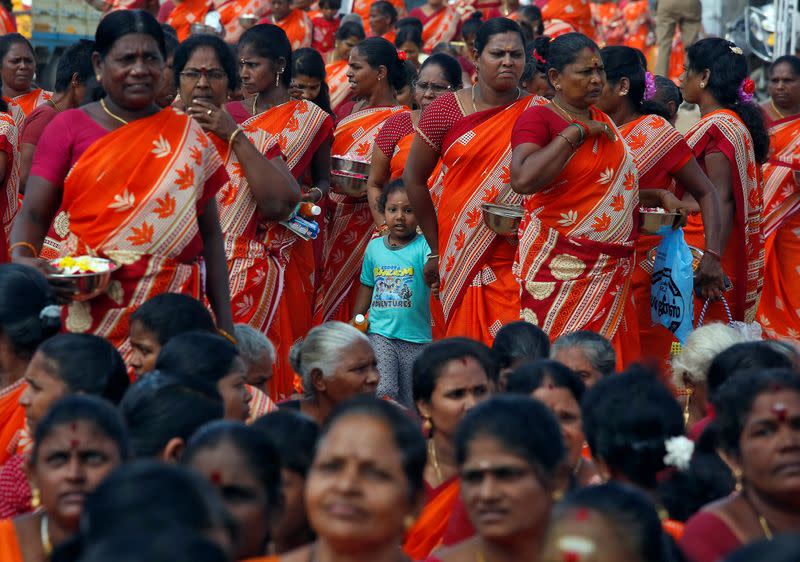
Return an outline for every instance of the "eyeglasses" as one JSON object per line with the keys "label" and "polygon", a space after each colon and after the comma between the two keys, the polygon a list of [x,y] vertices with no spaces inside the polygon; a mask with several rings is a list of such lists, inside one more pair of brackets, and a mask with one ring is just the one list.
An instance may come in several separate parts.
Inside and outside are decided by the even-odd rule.
{"label": "eyeglasses", "polygon": [[414,87],[421,92],[430,91],[436,94],[440,94],[445,92],[451,90],[451,86],[447,85],[436,84],[431,82],[417,82]]}
{"label": "eyeglasses", "polygon": [[205,76],[208,81],[220,82],[228,78],[227,74],[224,70],[216,69],[206,69],[189,69],[185,70],[180,73],[181,77],[187,80],[196,82],[200,80],[201,76]]}

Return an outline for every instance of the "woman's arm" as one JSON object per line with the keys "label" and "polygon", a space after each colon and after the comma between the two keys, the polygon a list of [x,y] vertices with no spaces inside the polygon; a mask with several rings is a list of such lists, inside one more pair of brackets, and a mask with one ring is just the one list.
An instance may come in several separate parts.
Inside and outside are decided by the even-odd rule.
{"label": "woman's arm", "polygon": [[34,154],[36,149],[36,145],[26,143],[22,143],[20,150],[20,172],[19,187],[20,193],[24,194],[27,182],[29,176],[33,161]]}
{"label": "woman's arm", "polygon": [[702,215],[706,249],[720,255],[723,249],[721,242],[721,231],[722,225],[720,196],[715,186],[705,174],[695,158],[691,157],[689,161],[674,174],[675,178],[698,203]]}
{"label": "woman's arm", "polygon": [[[418,135],[415,135],[408,158],[403,178],[409,199],[415,215],[431,250],[431,254],[438,256],[439,251],[438,240],[438,225],[436,212],[428,188],[427,182],[439,159],[440,154]],[[425,263],[424,274],[426,282],[430,285],[438,283],[438,258],[431,258]]]}
{"label": "woman's arm", "polygon": [[370,172],[367,187],[367,196],[371,213],[376,226],[381,227],[385,222],[385,217],[379,207],[378,201],[384,188],[390,179],[390,160],[376,144],[373,149],[371,160]]}
{"label": "woman's arm", "polygon": [[709,179],[715,188],[716,194],[719,200],[720,213],[718,218],[720,226],[719,231],[719,248],[721,253],[725,250],[735,219],[735,203],[733,193],[731,168],[729,160],[720,152],[713,152],[705,156],[705,163]]}
{"label": "woman's arm", "polygon": [[353,317],[359,314],[366,315],[370,308],[374,288],[361,284],[361,285],[357,294],[353,311]]}
{"label": "woman's arm", "polygon": [[211,198],[206,204],[203,212],[198,218],[198,223],[200,234],[204,244],[203,255],[206,265],[207,295],[216,318],[217,326],[231,334],[234,333],[233,319],[231,307],[227,265],[224,247],[223,235],[220,227],[215,197]]}
{"label": "woman's arm", "polygon": [[331,138],[330,136],[320,144],[313,156],[311,165],[312,179],[314,183],[313,187],[317,187],[322,193],[320,200],[326,196],[330,190],[331,151]]}

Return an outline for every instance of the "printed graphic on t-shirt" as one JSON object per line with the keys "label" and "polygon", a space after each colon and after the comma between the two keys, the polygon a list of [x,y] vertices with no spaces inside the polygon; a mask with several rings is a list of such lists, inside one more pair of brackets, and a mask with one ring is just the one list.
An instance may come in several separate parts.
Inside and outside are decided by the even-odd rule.
{"label": "printed graphic on t-shirt", "polygon": [[412,308],[412,285],[414,273],[414,267],[386,266],[378,266],[373,269],[375,282],[372,305],[373,308]]}

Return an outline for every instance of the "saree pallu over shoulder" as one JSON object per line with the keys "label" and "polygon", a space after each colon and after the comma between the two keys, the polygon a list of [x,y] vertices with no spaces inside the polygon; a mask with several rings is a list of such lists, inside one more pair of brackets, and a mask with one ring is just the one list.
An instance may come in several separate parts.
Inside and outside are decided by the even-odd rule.
{"label": "saree pallu over shoulder", "polygon": [[[334,319],[349,321],[357,289],[356,280],[360,274],[361,263],[372,231],[372,218],[366,197],[356,198],[331,192],[329,198],[331,202],[326,224],[326,233],[323,250],[322,278],[317,288],[314,312],[315,322],[319,323]],[[394,114],[409,110],[402,106],[365,109],[354,113],[339,122],[334,132],[331,155],[366,161],[371,158],[376,136],[387,119]]]}
{"label": "saree pallu over shoulder", "polygon": [[192,23],[203,23],[204,19],[210,8],[210,2],[207,0],[184,0],[176,4],[174,8],[165,21],[175,29],[180,43],[189,37]]}
{"label": "saree pallu over shoulder", "polygon": [[424,44],[424,52],[431,53],[434,47],[440,43],[451,41],[457,32],[460,19],[458,14],[455,9],[447,6],[431,16],[423,25],[423,29],[422,36]]}
{"label": "saree pallu over shoulder", "polygon": [[800,208],[800,189],[796,175],[800,175],[800,115],[795,115],[776,122],[770,127],[769,132],[772,148],[772,153],[769,160],[762,165],[763,183],[763,198],[764,204],[763,225],[765,238],[771,236],[783,222]]}
{"label": "saree pallu over shoulder", "polygon": [[[763,198],[760,170],[755,159],[751,136],[745,125],[734,112],[722,109],[707,114],[686,134],[687,142],[698,159],[702,158],[706,149],[713,140],[731,164],[733,193],[735,202],[734,228],[723,256],[723,268],[732,278],[734,285],[731,305],[734,320],[754,321],[762,288],[765,262],[764,257],[764,236],[762,220]],[[686,231],[688,244],[696,246],[701,243],[702,229],[702,220],[691,216]]]}
{"label": "saree pallu over shoulder", "polygon": [[460,490],[460,479],[454,478],[448,483],[442,484],[435,495],[429,499],[416,522],[408,531],[403,544],[403,550],[411,560],[423,560],[429,556],[431,552],[442,544],[454,507],[459,498]]}
{"label": "saree pallu over shoulder", "polygon": [[[511,268],[516,250],[516,239],[499,235],[486,226],[482,219],[482,203],[521,205],[524,199],[510,188],[511,134],[516,120],[527,108],[542,103],[538,97],[530,96],[503,107],[472,114],[463,118],[446,135],[441,158],[441,191],[436,200],[439,230],[440,268],[440,297],[449,335],[467,335],[490,343],[510,313],[515,316],[518,299]],[[472,287],[485,290],[491,285],[511,289],[481,303],[474,302],[472,318],[454,318],[462,306],[466,292]]]}
{"label": "saree pallu over shoulder", "polygon": [[669,171],[688,161],[691,155],[685,147],[685,138],[668,121],[657,115],[646,115],[640,118],[620,127],[620,132],[632,154],[637,168],[640,189],[659,188],[667,189],[680,198],[684,192],[669,175]]}
{"label": "saree pallu over shoulder", "polygon": [[[27,93],[10,99],[8,98],[3,98],[8,102],[14,102],[22,111],[23,117],[29,114],[40,105],[44,103],[52,98],[52,93],[41,88],[37,88]],[[22,122],[20,121],[18,125]]]}
{"label": "saree pallu over shoulder", "polygon": [[[546,189],[531,196],[526,203],[526,214],[520,227],[520,245],[515,271],[521,289],[521,317],[541,327],[553,340],[565,333],[580,330],[596,331],[609,339],[614,338],[624,318],[631,310],[629,277],[633,266],[635,211],[638,201],[638,177],[632,154],[617,132],[618,139],[612,142],[604,137],[589,138],[571,158],[558,176]],[[616,131],[613,122],[602,112],[592,109],[593,119],[606,123]]]}
{"label": "saree pallu over shoulder", "polygon": [[242,26],[239,20],[240,16],[246,14],[254,14],[259,20],[269,12],[269,5],[259,0],[229,0],[218,6],[217,10],[220,15],[220,19],[225,29],[225,40],[229,43],[236,43],[245,30]]}
{"label": "saree pallu over shoulder", "polygon": [[350,98],[351,92],[346,74],[348,67],[348,61],[344,60],[339,60],[326,65],[326,80],[330,94],[331,108],[335,111]]}
{"label": "saree pallu over shoulder", "polygon": [[[147,118],[137,120],[105,135],[90,146],[71,169],[64,183],[62,206],[70,219],[70,233],[61,248],[61,255],[91,254],[109,258],[122,265],[113,275],[107,292],[87,302],[74,302],[67,308],[66,329],[73,332],[91,332],[109,339],[116,344],[127,343],[127,320],[130,312],[150,297],[165,292],[187,293],[198,298],[201,294],[201,268],[198,259],[202,251],[202,241],[199,234],[198,217],[205,203],[215,193],[205,193],[206,182],[221,170],[222,162],[214,146],[197,123],[181,112],[169,107]],[[131,146],[140,149],[132,153]]]}
{"label": "saree pallu over shoulder", "polygon": [[[2,205],[0,212],[0,219],[2,223],[4,241],[8,241],[13,221],[19,209],[19,178],[20,180],[19,130],[13,115],[9,113],[0,113],[0,136],[5,137],[7,144],[7,171],[8,177],[0,205]],[[3,262],[8,261],[8,256],[4,245],[0,252]]]}

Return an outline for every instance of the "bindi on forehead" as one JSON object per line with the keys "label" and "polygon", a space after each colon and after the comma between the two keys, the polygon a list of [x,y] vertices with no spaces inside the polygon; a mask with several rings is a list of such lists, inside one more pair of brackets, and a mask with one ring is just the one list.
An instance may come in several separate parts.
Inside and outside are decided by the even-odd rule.
{"label": "bindi on forehead", "polygon": [[778,402],[773,404],[770,410],[771,410],[772,414],[777,418],[779,422],[785,422],[788,416],[788,409],[786,405],[782,402]]}

